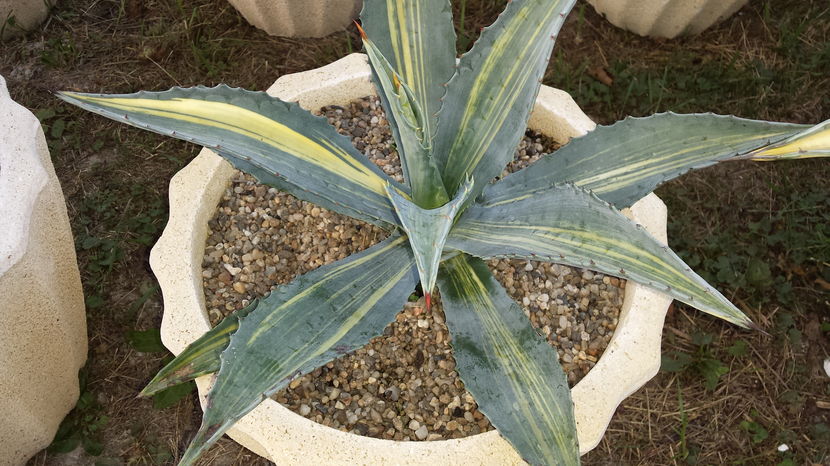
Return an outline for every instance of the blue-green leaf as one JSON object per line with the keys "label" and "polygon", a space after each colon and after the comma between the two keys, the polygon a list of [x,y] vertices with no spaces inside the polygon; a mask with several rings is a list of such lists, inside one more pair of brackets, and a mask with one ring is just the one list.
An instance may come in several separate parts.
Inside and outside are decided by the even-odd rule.
{"label": "blue-green leaf", "polygon": [[557,151],[544,157],[529,167],[508,176],[487,188],[484,193],[484,203],[495,203],[517,198],[567,181],[590,190],[602,199],[620,208],[628,207],[663,183],[689,171],[741,156],[755,149],[778,143],[803,131],[810,126],[742,119],[737,117],[708,114],[685,114],[663,113],[644,118],[630,117],[609,126],[601,126],[584,136],[573,140]]}
{"label": "blue-green leaf", "polygon": [[263,182],[281,181],[276,186],[300,198],[340,213],[390,229],[397,226],[394,210],[386,195],[385,186],[391,179],[352,146],[348,138],[337,133],[325,118],[314,116],[294,103],[285,102],[261,92],[253,92],[221,85],[214,88],[197,87],[186,89],[176,88],[163,92],[143,92],[121,95],[83,94],[65,92],[58,95],[65,101],[120,122],[206,146],[241,167],[252,171]]}
{"label": "blue-green leaf", "polygon": [[381,333],[405,304],[417,281],[414,259],[405,237],[397,236],[338,262],[320,267],[275,290],[241,321],[228,346],[221,356],[221,367],[209,395],[201,427],[181,460],[181,464],[188,466],[238,420],[257,406],[261,401],[287,385],[293,378],[310,371],[337,356],[353,351]]}
{"label": "blue-green leaf", "polygon": [[364,36],[364,42],[376,80],[385,99],[387,115],[391,115],[396,123],[398,150],[404,175],[412,190],[412,199],[420,208],[431,209],[443,205],[449,200],[442,179],[431,153],[433,143],[426,133],[427,117],[413,90],[401,78],[370,40]]}
{"label": "blue-green leaf", "polygon": [[390,198],[395,206],[400,221],[407,235],[414,254],[424,294],[428,295],[432,292],[437,274],[447,235],[460,208],[468,198],[472,187],[472,180],[468,180],[455,199],[438,208],[427,210],[423,209],[409,201],[391,185],[387,188]]}
{"label": "blue-green leaf", "polygon": [[461,58],[457,72],[449,82],[444,104],[439,117],[439,129],[434,144],[434,153],[450,196],[454,196],[467,177],[474,177],[473,199],[496,176],[500,173],[512,158],[516,147],[522,137],[553,47],[555,38],[575,0],[512,0],[493,25],[485,29],[473,48]]}
{"label": "blue-green leaf", "polygon": [[161,369],[139,395],[144,396],[149,396],[173,386],[192,380],[200,376],[218,371],[220,366],[220,355],[227,348],[231,335],[238,329],[240,319],[245,317],[259,305],[258,299],[247,306],[224,318],[221,322],[192,343],[169,363]]}
{"label": "blue-green leaf", "polygon": [[705,312],[744,327],[752,326],[751,321],[721,294],[695,273],[670,249],[656,240],[639,225],[626,218],[617,210],[591,193],[572,185],[562,185],[497,203],[477,204],[467,209],[450,233],[446,245],[478,257],[486,258],[503,257],[543,260],[596,270],[614,276],[619,276],[656,289]]}
{"label": "blue-green leaf", "polygon": [[[456,37],[453,25],[450,0],[364,0],[364,5],[360,16],[363,27],[382,55],[387,58],[401,80],[410,86],[425,116],[423,130],[428,142],[435,136],[437,125],[437,115],[441,107],[441,99],[446,91],[445,86],[455,71],[456,57],[455,45]],[[390,119],[394,132],[396,123]]]}
{"label": "blue-green leaf", "polygon": [[508,295],[481,260],[458,254],[443,264],[439,276],[439,284],[448,327],[452,335],[452,347],[457,364],[456,368],[466,388],[476,399],[479,409],[514,447],[523,459],[533,465],[579,465],[579,455],[572,401],[566,377],[558,362],[557,352],[532,326],[520,307]]}

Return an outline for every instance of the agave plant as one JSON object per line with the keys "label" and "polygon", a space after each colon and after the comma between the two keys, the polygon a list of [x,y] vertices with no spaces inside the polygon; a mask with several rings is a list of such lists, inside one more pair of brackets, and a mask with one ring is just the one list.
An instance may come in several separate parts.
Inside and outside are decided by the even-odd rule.
{"label": "agave plant", "polygon": [[205,374],[216,373],[200,429],[180,462],[190,464],[245,414],[296,377],[366,343],[392,321],[419,282],[427,301],[438,282],[460,377],[491,422],[528,463],[536,464],[576,464],[579,460],[572,401],[556,352],[537,332],[489,271],[485,259],[506,257],[549,261],[590,269],[650,286],[702,311],[747,328],[754,324],[667,248],[619,212],[664,182],[688,171],[725,160],[798,158],[830,155],[830,121],[813,127],[705,114],[681,115],[671,113],[629,119],[595,130],[524,169],[494,182],[511,158],[525,128],[559,29],[575,0],[513,0],[458,63],[449,0],[367,0],[361,16],[366,50],[401,160],[405,181],[402,185],[387,177],[321,118],[263,93],[219,86],[119,95],[60,93],[62,99],[112,119],[209,147],[240,169],[299,198],[391,231],[387,240],[349,258],[315,269],[225,319],[164,367],[143,392],[147,395]]}

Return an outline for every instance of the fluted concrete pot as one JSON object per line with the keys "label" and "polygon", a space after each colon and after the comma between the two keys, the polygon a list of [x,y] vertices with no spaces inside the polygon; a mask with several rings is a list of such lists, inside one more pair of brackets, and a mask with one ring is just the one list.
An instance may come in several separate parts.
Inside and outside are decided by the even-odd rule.
{"label": "fluted concrete pot", "polygon": [[0,464],[21,464],[51,442],[61,421],[74,405],[79,395],[78,372],[86,360],[87,342],[84,302],[72,235],[61,188],[55,174],[40,123],[33,114],[10,99],[4,80],[0,75],[0,217],[3,223],[0,229],[0,414]]}
{"label": "fluted concrete pot", "polygon": [[594,8],[614,25],[642,36],[673,38],[682,35],[694,35],[731,16],[750,0],[587,0]]}
{"label": "fluted concrete pot", "polygon": [[[524,464],[519,456],[496,431],[460,439],[425,442],[397,442],[353,435],[318,424],[294,413],[273,400],[267,399],[229,430],[230,437],[255,452],[279,464],[417,464],[434,466],[438,464]],[[204,303],[201,273],[208,224],[235,170],[223,159],[206,149],[186,167],[172,178],[170,186],[170,219],[151,255],[151,266],[161,285],[165,308],[161,332],[162,342],[176,354],[211,328]],[[607,349],[596,365],[572,390],[581,452],[588,452],[599,442],[618,404],[657,373],[660,361],[660,342],[664,317],[671,299],[659,293],[629,282],[626,288],[624,302],[617,329]],[[305,109],[317,109],[326,105],[346,105],[353,100],[376,92],[370,80],[370,71],[364,54],[354,54],[319,69],[282,77],[268,90],[269,94],[291,101],[298,101]],[[593,129],[595,125],[564,91],[542,86],[529,126],[562,143]],[[666,241],[666,206],[652,193],[635,205],[629,213],[661,241]],[[196,380],[203,403],[212,380],[210,375]]]}
{"label": "fluted concrete pot", "polygon": [[322,37],[337,31],[345,29],[357,16],[362,4],[362,0],[229,0],[232,5],[245,17],[248,22],[273,36],[310,37]]}
{"label": "fluted concrete pot", "polygon": [[[5,40],[19,36],[39,25],[48,15],[50,9],[58,0],[0,0],[0,29],[2,32],[0,39]],[[13,18],[13,24],[8,23],[8,18]]]}

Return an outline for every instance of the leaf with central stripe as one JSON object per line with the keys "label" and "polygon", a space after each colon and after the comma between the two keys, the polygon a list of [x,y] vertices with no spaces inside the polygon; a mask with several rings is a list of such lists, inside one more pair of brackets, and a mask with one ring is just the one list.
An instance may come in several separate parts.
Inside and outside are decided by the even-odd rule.
{"label": "leaf with central stripe", "polygon": [[656,289],[705,312],[744,327],[753,326],[749,319],[722,295],[688,267],[676,254],[614,208],[591,193],[572,185],[562,185],[494,205],[473,205],[463,215],[448,236],[446,246],[483,258],[506,257],[548,261],[596,270],[609,275],[622,277]]}
{"label": "leaf with central stripe", "polygon": [[429,306],[429,296],[433,289],[447,236],[461,206],[468,198],[472,185],[472,180],[468,180],[455,199],[436,209],[423,209],[409,201],[391,186],[387,188],[390,198],[395,206],[398,216],[409,239],[410,245],[414,253],[423,291],[427,298],[427,306]]}
{"label": "leaf with central stripe", "polygon": [[476,197],[487,184],[500,173],[511,159],[524,131],[553,47],[555,38],[575,0],[513,0],[493,25],[485,29],[471,50],[461,58],[457,72],[449,83],[444,105],[440,114],[438,135],[435,140],[434,154],[442,171],[448,194],[452,197],[469,175],[476,180],[472,198]]}
{"label": "leaf with central stripe", "polygon": [[[564,182],[569,182],[590,190],[606,201],[620,208],[628,207],[663,183],[691,170],[709,166],[720,161],[736,159],[760,147],[775,147],[782,141],[790,141],[791,148],[778,149],[780,158],[793,151],[792,146],[818,150],[821,137],[827,138],[828,129],[807,134],[800,134],[810,126],[753,120],[710,114],[686,114],[662,113],[643,118],[628,118],[609,126],[600,126],[586,135],[571,141],[559,150],[542,158],[529,167],[506,177],[485,190],[482,202],[486,204],[497,204],[539,191]],[[824,149],[830,149],[830,141],[824,141]],[[760,159],[764,153],[757,153]],[[771,148],[765,153],[773,153]]]}
{"label": "leaf with central stripe", "polygon": [[579,456],[573,407],[566,377],[558,362],[557,352],[532,326],[520,307],[508,295],[492,275],[486,264],[479,259],[459,255],[443,263],[439,277],[439,284],[448,328],[452,335],[452,346],[457,365],[456,369],[466,388],[475,398],[480,411],[485,414],[501,435],[510,442],[524,460],[533,465],[579,465]]}
{"label": "leaf with central stripe", "polygon": [[216,372],[220,367],[220,355],[227,348],[231,335],[239,328],[239,321],[245,317],[258,306],[259,300],[255,299],[252,303],[245,307],[224,318],[221,322],[191,344],[163,368],[159,372],[141,392],[140,396],[149,396],[173,386],[189,381],[204,375]]}
{"label": "leaf with central stripe", "polygon": [[755,150],[744,157],[756,161],[772,161],[776,160],[825,157],[830,157],[830,119],[792,136],[783,141]]}
{"label": "leaf with central stripe", "polygon": [[286,180],[277,186],[300,198],[338,212],[389,229],[398,225],[394,210],[386,195],[385,186],[391,179],[352,146],[349,139],[337,133],[325,118],[312,115],[297,104],[285,102],[261,92],[253,92],[221,85],[214,88],[198,87],[186,89],[176,88],[163,92],[143,92],[119,95],[84,94],[66,92],[58,94],[63,100],[117,121],[205,146],[224,156],[232,163],[241,161],[244,168],[254,167],[265,174],[263,181]]}
{"label": "leaf with central stripe", "polygon": [[[365,0],[360,16],[363,27],[378,49],[379,53],[386,57],[394,70],[412,89],[425,116],[423,130],[428,142],[436,135],[437,114],[441,108],[441,99],[446,91],[445,86],[455,71],[456,57],[455,43],[456,39],[449,0]],[[397,130],[394,116],[390,121],[394,134]],[[381,93],[382,100],[387,98]],[[388,109],[387,101],[383,105]]]}
{"label": "leaf with central stripe", "polygon": [[397,123],[398,151],[404,175],[408,181],[412,191],[412,200],[419,206],[426,209],[432,209],[443,205],[449,200],[439,172],[431,153],[431,141],[425,133],[427,121],[427,117],[413,90],[408,86],[392,68],[386,59],[360,29],[375,77],[380,86],[380,93],[385,96],[387,114],[392,115]]}
{"label": "leaf with central stripe", "polygon": [[405,237],[395,236],[358,254],[332,264],[323,266],[296,279],[289,284],[278,288],[260,302],[259,306],[241,321],[228,346],[221,356],[221,367],[209,395],[201,427],[181,460],[181,464],[189,465],[238,420],[253,409],[263,400],[284,387],[295,377],[308,372],[336,357],[352,351],[367,343],[369,339],[380,334],[402,308],[416,285],[418,276],[414,264],[414,258]]}

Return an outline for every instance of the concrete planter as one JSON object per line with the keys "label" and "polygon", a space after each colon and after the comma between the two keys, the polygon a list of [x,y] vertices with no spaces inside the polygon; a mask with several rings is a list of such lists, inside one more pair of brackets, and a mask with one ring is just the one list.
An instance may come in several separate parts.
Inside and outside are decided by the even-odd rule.
{"label": "concrete planter", "polygon": [[84,302],[72,235],[60,185],[55,175],[42,129],[36,116],[9,98],[4,79],[0,76],[0,217],[4,223],[0,231],[0,412],[4,413],[0,423],[0,464],[21,464],[51,442],[61,421],[74,405],[79,395],[78,372],[86,360],[87,342]]}
{"label": "concrete planter", "polygon": [[322,37],[339,30],[345,29],[357,16],[363,0],[229,0],[232,5],[245,17],[248,22],[271,35],[280,36],[303,37]]}
{"label": "concrete planter", "polygon": [[643,36],[674,38],[681,35],[695,35],[732,15],[750,0],[587,0],[591,5],[614,25]]}
{"label": "concrete planter", "polygon": [[[48,15],[50,7],[56,3],[56,0],[0,0],[0,28],[2,32],[0,39],[5,40],[18,36],[32,29],[41,23]],[[14,25],[6,24],[9,18],[14,18]]]}
{"label": "concrete planter", "polygon": [[[430,442],[398,442],[357,436],[317,424],[292,412],[269,398],[235,425],[228,435],[251,450],[280,464],[513,464],[523,464],[516,452],[494,431],[462,439]],[[203,150],[195,160],[172,178],[170,186],[170,220],[161,238],[152,251],[151,265],[161,284],[165,310],[161,331],[163,343],[176,354],[210,328],[203,298],[201,268],[208,222],[233,174],[232,166],[209,150]],[[657,373],[660,361],[660,344],[663,322],[671,298],[631,283],[627,287],[618,327],[606,351],[597,364],[573,390],[582,453],[595,447],[600,440],[618,404]],[[282,77],[267,92],[285,100],[298,101],[305,109],[316,109],[330,104],[346,105],[349,101],[375,93],[365,55],[354,54],[319,69]],[[591,130],[595,125],[565,92],[543,86],[529,125],[562,142]],[[661,241],[666,239],[666,206],[652,193],[632,208],[632,215]],[[212,379],[207,376],[197,380],[203,403]]]}

